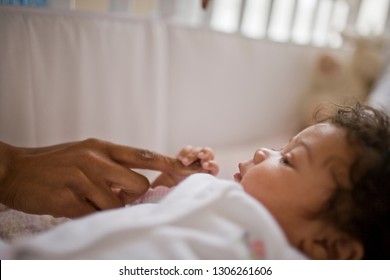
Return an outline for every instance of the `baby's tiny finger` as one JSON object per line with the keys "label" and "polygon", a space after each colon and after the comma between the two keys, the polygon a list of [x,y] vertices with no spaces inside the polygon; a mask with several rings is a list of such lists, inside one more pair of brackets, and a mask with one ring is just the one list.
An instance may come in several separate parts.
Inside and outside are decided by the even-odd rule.
{"label": "baby's tiny finger", "polygon": [[186,166],[190,165],[193,161],[189,156],[192,152],[193,154],[194,147],[188,145],[181,149],[181,150],[177,156],[175,157],[180,160],[182,164]]}
{"label": "baby's tiny finger", "polygon": [[210,174],[214,175],[215,177],[219,172],[219,165],[215,162],[213,161],[209,163],[210,169]]}
{"label": "baby's tiny finger", "polygon": [[193,147],[189,145],[186,146],[180,150],[180,151],[176,157],[177,157],[177,159],[181,160],[188,154],[192,151]]}
{"label": "baby's tiny finger", "polygon": [[219,170],[219,165],[214,161],[207,161],[202,163],[202,168],[206,170],[210,174],[214,175],[214,176],[218,174]]}
{"label": "baby's tiny finger", "polygon": [[183,156],[182,161],[183,164],[186,165],[190,164],[198,160],[198,155],[201,149],[199,148],[193,148],[192,150],[185,155]]}
{"label": "baby's tiny finger", "polygon": [[187,157],[183,157],[181,160],[181,161],[183,164],[183,165],[187,166],[191,164],[193,161]]}
{"label": "baby's tiny finger", "polygon": [[198,154],[198,158],[202,160],[206,159],[209,160],[215,159],[214,158],[215,156],[213,151],[212,149],[208,147],[203,147],[205,148],[202,148],[200,152]]}

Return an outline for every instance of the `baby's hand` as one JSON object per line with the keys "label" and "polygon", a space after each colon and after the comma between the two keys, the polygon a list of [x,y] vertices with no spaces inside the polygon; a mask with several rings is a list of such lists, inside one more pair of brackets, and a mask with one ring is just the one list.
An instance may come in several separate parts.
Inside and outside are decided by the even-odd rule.
{"label": "baby's hand", "polygon": [[204,171],[204,173],[208,173],[215,176],[219,173],[219,166],[214,160],[215,156],[213,150],[208,147],[198,147],[186,146],[178,153],[177,158],[184,164],[182,165],[188,166],[192,164],[200,164],[200,165]]}
{"label": "baby's hand", "polygon": [[[177,158],[181,161],[183,165],[188,166],[194,164],[200,165],[202,173],[208,173],[215,176],[219,173],[219,166],[214,160],[214,152],[210,148],[206,147],[198,147],[186,146],[181,150],[177,156]],[[156,186],[163,185],[169,187],[175,186],[187,177],[182,175],[167,173],[163,173],[157,177],[151,185],[152,188]]]}

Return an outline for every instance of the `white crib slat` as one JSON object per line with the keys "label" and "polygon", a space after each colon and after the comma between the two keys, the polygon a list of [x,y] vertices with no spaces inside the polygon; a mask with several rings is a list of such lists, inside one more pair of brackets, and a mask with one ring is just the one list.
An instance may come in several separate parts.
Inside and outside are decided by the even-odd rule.
{"label": "white crib slat", "polygon": [[239,32],[240,32],[241,28],[240,28],[242,25],[244,16],[246,4],[247,4],[247,0],[241,0],[241,2],[239,10],[238,27],[236,31]]}
{"label": "white crib slat", "polygon": [[275,0],[274,3],[271,15],[271,19],[268,33],[270,38],[276,41],[285,42],[289,41],[291,32],[291,22],[293,18],[294,8],[295,4],[295,0]]}
{"label": "white crib slat", "polygon": [[294,43],[303,44],[308,44],[311,40],[313,26],[318,5],[318,0],[298,0],[297,6],[295,14],[295,18],[294,22],[291,36]]}
{"label": "white crib slat", "polygon": [[385,29],[384,33],[389,34],[390,34],[390,3],[388,6],[387,18],[386,22]]}
{"label": "white crib slat", "polygon": [[243,19],[240,30],[243,35],[254,38],[264,38],[266,35],[269,18],[269,8],[271,3],[270,0],[246,0],[244,11]]}
{"label": "white crib slat", "polygon": [[362,0],[350,0],[348,1],[350,8],[350,10],[347,21],[347,29],[351,31],[351,32],[355,32],[356,30],[356,24],[358,15],[361,5]]}
{"label": "white crib slat", "polygon": [[342,41],[341,33],[346,29],[348,20],[348,15],[350,11],[350,8],[346,1],[347,0],[338,0],[335,4],[333,10],[332,18],[331,18],[329,34],[328,41],[329,46],[336,48],[341,47],[342,45],[343,39]]}
{"label": "white crib slat", "polygon": [[313,33],[312,43],[317,46],[326,46],[327,42],[329,26],[329,23],[331,16],[333,8],[333,1],[331,0],[321,0],[318,7],[316,20],[314,28]]}
{"label": "white crib slat", "polygon": [[289,31],[288,38],[290,42],[292,39],[292,35],[294,24],[296,18],[297,8],[297,0],[291,0],[293,1],[291,11],[291,15],[290,22],[288,30]]}
{"label": "white crib slat", "polygon": [[388,9],[390,0],[379,0],[373,1],[363,0],[358,16],[356,24],[356,28],[358,33],[362,35],[378,35],[382,34],[385,30],[384,30],[388,13]]}
{"label": "white crib slat", "polygon": [[219,31],[223,31],[229,33],[236,32],[239,28],[239,24],[240,12],[242,4],[241,0],[214,0],[213,7],[213,11],[210,23],[211,27]]}
{"label": "white crib slat", "polygon": [[268,15],[266,27],[266,32],[268,38],[270,34],[270,27],[273,13],[274,7],[274,0],[270,0],[269,8],[268,11]]}

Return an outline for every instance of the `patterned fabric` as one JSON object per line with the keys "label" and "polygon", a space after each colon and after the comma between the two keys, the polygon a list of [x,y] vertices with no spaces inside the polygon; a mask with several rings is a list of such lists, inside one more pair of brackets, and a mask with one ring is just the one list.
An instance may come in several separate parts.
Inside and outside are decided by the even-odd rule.
{"label": "patterned fabric", "polygon": [[143,203],[157,203],[166,195],[171,191],[171,188],[170,188],[163,186],[157,186],[156,188],[150,189],[141,197],[131,204],[129,206]]}
{"label": "patterned fabric", "polygon": [[[10,241],[16,238],[37,234],[51,229],[60,224],[70,220],[67,218],[58,218],[48,215],[34,215],[10,209],[4,205],[0,204],[0,239],[6,241]],[[146,203],[158,203],[171,189],[164,186],[159,186],[149,190],[145,194],[133,203],[128,205],[129,206]]]}
{"label": "patterned fabric", "polygon": [[60,224],[70,220],[71,219],[65,218],[55,218],[49,215],[34,215],[10,209],[4,205],[0,204],[0,238],[6,241],[10,241],[14,239],[19,237],[32,235],[37,234],[50,229]]}

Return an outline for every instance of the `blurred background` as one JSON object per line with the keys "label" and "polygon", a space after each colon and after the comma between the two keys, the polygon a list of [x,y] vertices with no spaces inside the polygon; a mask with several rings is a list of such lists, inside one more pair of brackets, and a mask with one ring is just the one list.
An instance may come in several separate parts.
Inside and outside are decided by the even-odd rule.
{"label": "blurred background", "polygon": [[390,29],[389,16],[389,0],[210,0],[206,13],[202,9],[199,0],[0,0],[0,4],[32,6],[47,8],[122,14],[141,17],[167,18],[177,23],[195,27],[200,26],[206,26],[218,31],[229,33],[239,33],[250,38],[275,40],[281,42],[291,42],[299,44],[313,44],[317,46],[330,46],[336,48],[342,45],[341,31],[348,29],[362,35],[378,35],[384,33],[386,28]]}
{"label": "blurred background", "polygon": [[310,124],[313,109],[326,100],[343,104],[346,99],[376,104],[385,109],[390,107],[388,88],[379,86],[388,70],[390,20],[389,16],[390,0],[210,0],[205,11],[198,0],[0,0],[0,140],[22,146],[40,146],[94,137],[118,143],[146,148],[173,155],[184,145],[209,146],[215,149],[222,168],[221,177],[231,178],[232,171],[237,169],[237,162],[251,157],[255,149],[264,146],[278,148],[300,129]]}

